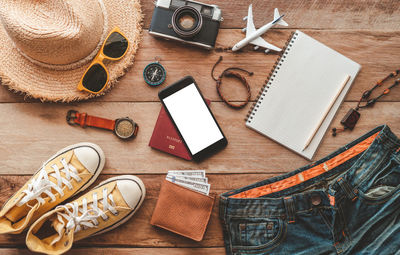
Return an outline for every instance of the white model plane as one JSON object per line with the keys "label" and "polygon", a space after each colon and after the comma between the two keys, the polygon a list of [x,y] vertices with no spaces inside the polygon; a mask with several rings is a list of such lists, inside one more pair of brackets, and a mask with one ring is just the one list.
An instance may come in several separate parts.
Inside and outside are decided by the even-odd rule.
{"label": "white model plane", "polygon": [[265,41],[261,36],[263,34],[269,29],[277,24],[285,26],[289,25],[282,19],[284,15],[280,15],[278,10],[279,9],[275,8],[274,13],[274,19],[271,23],[266,24],[257,30],[255,27],[253,20],[252,8],[252,4],[249,4],[248,15],[243,19],[246,20],[247,18],[247,27],[242,30],[246,33],[246,37],[242,40],[233,46],[232,51],[237,51],[245,46],[249,43],[255,45],[254,49],[257,50],[259,47],[266,48],[265,53],[267,53],[271,50],[277,51],[281,51],[281,49]]}

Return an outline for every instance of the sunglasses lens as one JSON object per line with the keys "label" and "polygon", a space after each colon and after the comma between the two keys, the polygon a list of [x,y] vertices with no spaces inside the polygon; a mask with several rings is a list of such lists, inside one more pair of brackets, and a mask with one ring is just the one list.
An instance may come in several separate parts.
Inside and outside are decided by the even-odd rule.
{"label": "sunglasses lens", "polygon": [[107,56],[113,58],[118,58],[122,57],[127,50],[128,46],[128,42],[126,38],[119,33],[117,32],[113,32],[108,38],[104,46],[103,53]]}
{"label": "sunglasses lens", "polygon": [[98,92],[106,85],[107,81],[107,73],[105,69],[99,64],[93,64],[88,70],[83,78],[82,83],[85,88],[93,92]]}

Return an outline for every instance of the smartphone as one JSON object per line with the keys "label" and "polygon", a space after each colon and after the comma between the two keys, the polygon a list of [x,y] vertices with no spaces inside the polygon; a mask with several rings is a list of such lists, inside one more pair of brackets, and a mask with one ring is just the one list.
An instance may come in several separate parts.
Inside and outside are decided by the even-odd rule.
{"label": "smartphone", "polygon": [[227,140],[204,99],[195,81],[191,76],[187,76],[179,81],[165,88],[159,92],[159,98],[181,137],[184,144],[187,148],[191,156],[194,161],[200,161],[222,149],[227,146]]}

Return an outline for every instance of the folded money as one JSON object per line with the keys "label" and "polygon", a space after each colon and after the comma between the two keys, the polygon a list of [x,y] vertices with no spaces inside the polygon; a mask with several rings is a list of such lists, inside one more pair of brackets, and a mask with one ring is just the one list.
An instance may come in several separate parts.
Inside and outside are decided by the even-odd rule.
{"label": "folded money", "polygon": [[195,177],[183,175],[168,174],[167,176],[170,176],[172,178],[176,178],[192,181],[196,182],[205,183],[207,184],[208,182],[208,178],[206,177]]}
{"label": "folded money", "polygon": [[203,170],[192,170],[184,171],[179,170],[175,170],[171,171],[168,171],[168,174],[165,179],[176,184],[187,188],[204,194],[209,195],[210,189],[210,184],[208,184],[208,178],[205,177],[205,171]]}
{"label": "folded money", "polygon": [[172,170],[168,171],[168,174],[182,175],[196,177],[206,177],[205,174],[205,170]]}

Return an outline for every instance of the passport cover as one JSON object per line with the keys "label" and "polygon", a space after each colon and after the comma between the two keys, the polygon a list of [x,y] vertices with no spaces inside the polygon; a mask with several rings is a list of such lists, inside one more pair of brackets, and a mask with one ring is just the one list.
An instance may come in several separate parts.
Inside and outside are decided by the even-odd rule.
{"label": "passport cover", "polygon": [[[173,123],[169,117],[163,106],[162,106],[151,137],[149,144],[149,146],[153,148],[187,160],[192,160],[190,154],[184,144]],[[211,101],[206,99],[206,103],[210,106]]]}

